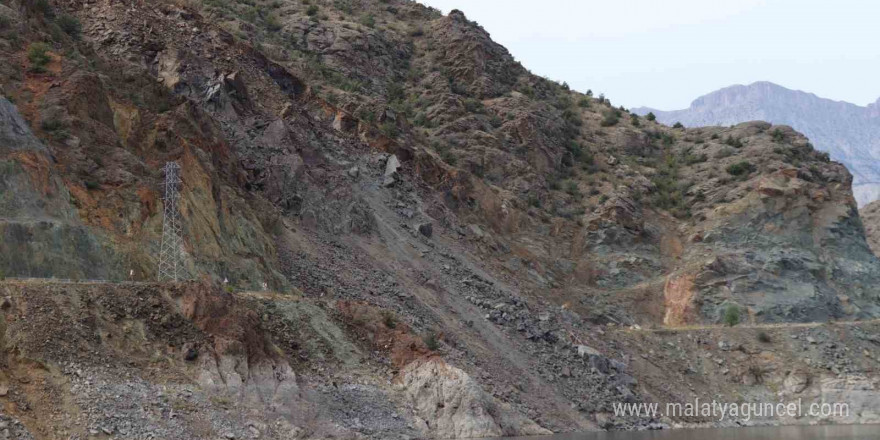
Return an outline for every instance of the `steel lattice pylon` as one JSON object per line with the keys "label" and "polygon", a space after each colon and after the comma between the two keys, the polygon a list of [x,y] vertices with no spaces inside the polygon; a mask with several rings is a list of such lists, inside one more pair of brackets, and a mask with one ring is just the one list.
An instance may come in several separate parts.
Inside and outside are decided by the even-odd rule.
{"label": "steel lattice pylon", "polygon": [[178,281],[184,276],[182,228],[181,219],[179,208],[180,188],[182,182],[180,176],[180,165],[175,162],[167,162],[164,169],[165,175],[164,213],[163,224],[163,232],[159,258],[158,281]]}

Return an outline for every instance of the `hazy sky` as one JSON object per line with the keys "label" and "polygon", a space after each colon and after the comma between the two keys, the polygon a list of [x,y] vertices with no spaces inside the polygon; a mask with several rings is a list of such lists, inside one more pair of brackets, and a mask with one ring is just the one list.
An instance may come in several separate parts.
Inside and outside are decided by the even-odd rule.
{"label": "hazy sky", "polygon": [[880,98],[880,0],[674,0],[421,0],[445,13],[454,8],[462,10],[468,18],[478,22],[532,72],[553,79],[567,82],[576,90],[602,92],[614,103],[632,107],[644,105],[667,110],[687,107],[694,98],[724,86],[768,80],[790,88],[812,92],[822,97],[865,105]]}

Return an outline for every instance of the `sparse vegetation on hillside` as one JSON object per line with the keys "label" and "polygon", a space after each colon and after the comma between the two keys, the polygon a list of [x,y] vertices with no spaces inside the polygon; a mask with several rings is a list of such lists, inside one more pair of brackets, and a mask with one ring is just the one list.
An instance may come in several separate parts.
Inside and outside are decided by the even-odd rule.
{"label": "sparse vegetation on hillside", "polygon": [[679,159],[675,155],[667,154],[657,167],[657,172],[652,179],[655,189],[651,200],[654,207],[668,211],[673,215],[677,217],[685,217],[689,216],[689,212],[685,204],[685,192],[690,184],[681,180],[679,175],[680,169]]}
{"label": "sparse vegetation on hillside", "polygon": [[729,165],[726,170],[729,174],[735,176],[744,176],[749,174],[755,171],[755,166],[747,161],[742,161]]}
{"label": "sparse vegetation on hillside", "polygon": [[50,62],[49,49],[45,43],[33,43],[28,48],[27,56],[31,65],[30,70],[36,73],[43,73],[46,71],[45,67]]}
{"label": "sparse vegetation on hillside", "polygon": [[620,111],[616,109],[609,109],[604,111],[603,112],[603,118],[601,122],[601,126],[606,127],[614,126],[619,122],[620,116]]}
{"label": "sparse vegetation on hillside", "polygon": [[739,307],[735,304],[728,304],[723,311],[723,321],[725,325],[732,327],[740,323],[740,316],[741,312]]}
{"label": "sparse vegetation on hillside", "polygon": [[439,338],[438,337],[437,332],[433,330],[429,330],[423,337],[423,341],[425,345],[429,350],[434,351],[438,350],[440,346]]}
{"label": "sparse vegetation on hillside", "polygon": [[[25,220],[10,268],[37,266],[51,260],[19,251],[62,245],[50,265],[97,267],[91,255],[109,247],[106,275],[76,268],[73,277],[120,279],[135,265],[137,281],[151,279],[164,209],[158,165],[177,158],[182,166],[181,209],[186,267],[209,279],[233,281],[203,289],[191,283],[130,283],[110,291],[111,283],[58,289],[51,297],[21,293],[5,304],[34,315],[7,323],[22,347],[72,353],[60,373],[78,384],[97,376],[97,395],[144,392],[150,407],[112,421],[136,437],[154,435],[174,440],[205,437],[296,437],[457,437],[437,434],[437,410],[466,400],[499,421],[540,414],[535,423],[565,430],[591,425],[612,402],[667,394],[671,386],[686,394],[740,396],[749,377],[763,374],[746,369],[757,351],[780,350],[775,359],[757,356],[777,371],[794,371],[789,361],[805,354],[783,329],[772,328],[773,340],[763,340],[754,328],[727,329],[742,322],[811,319],[844,310],[827,295],[795,295],[810,286],[820,293],[880,279],[865,270],[877,261],[857,245],[860,228],[848,203],[845,170],[827,162],[795,131],[758,122],[729,127],[670,127],[555,81],[531,74],[459,11],[445,17],[414,2],[394,0],[203,0],[201,14],[189,10],[201,0],[166,3],[94,2],[85,11],[51,0],[82,19],[81,43],[61,33],[61,11],[52,20],[28,10],[19,47],[0,34],[3,94],[15,94],[31,136],[19,144],[39,146],[45,160],[8,180],[26,191],[7,191],[28,207],[48,206],[71,217],[71,229],[55,221],[48,236]],[[284,433],[251,395],[205,397],[187,378],[221,374],[237,365],[250,365],[242,393],[269,387],[289,413],[323,405],[330,420]],[[84,399],[91,388],[76,386],[71,416],[83,433],[101,421],[90,416],[114,413],[114,399]],[[155,391],[162,390],[177,413],[177,437],[140,422],[143,410],[168,410]],[[27,44],[46,37],[45,68],[61,75],[28,75]],[[214,426],[231,430],[193,434],[183,428],[210,405],[218,405]],[[124,387],[99,375],[110,361],[131,373],[138,386]],[[16,378],[12,392],[43,409],[50,400]],[[36,323],[63,324],[75,340],[58,340]],[[616,429],[656,426],[656,420],[612,419]],[[775,191],[758,172],[785,180],[799,191]],[[845,368],[868,366],[859,348]],[[195,304],[195,315],[178,313],[179,304]],[[831,337],[807,349],[826,353]],[[654,331],[667,316],[669,326],[701,326]],[[849,303],[860,308],[870,300],[853,294]],[[137,375],[160,364],[168,373]],[[413,395],[437,400],[412,407]],[[814,274],[834,270],[834,284]],[[146,52],[161,62],[142,64]],[[760,284],[742,274],[761,273]],[[626,362],[643,354],[652,362]]]}
{"label": "sparse vegetation on hillside", "polygon": [[729,135],[725,140],[724,143],[735,148],[742,148],[743,144],[740,138],[734,137]]}
{"label": "sparse vegetation on hillside", "polygon": [[60,29],[70,36],[75,39],[79,38],[81,31],[81,25],[78,19],[70,15],[64,14],[57,18],[56,22]]}

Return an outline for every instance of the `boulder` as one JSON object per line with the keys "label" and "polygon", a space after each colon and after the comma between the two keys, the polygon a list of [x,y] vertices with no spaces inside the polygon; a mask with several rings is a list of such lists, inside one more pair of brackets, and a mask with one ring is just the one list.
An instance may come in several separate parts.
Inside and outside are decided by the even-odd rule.
{"label": "boulder", "polygon": [[433,228],[432,223],[428,222],[429,223],[423,223],[418,225],[418,230],[420,233],[426,237],[430,238],[432,236],[433,232]]}
{"label": "boulder", "polygon": [[401,373],[400,385],[406,397],[414,408],[416,417],[422,422],[417,425],[426,436],[437,438],[463,438],[524,435],[541,435],[551,433],[528,419],[519,415],[482,391],[478,383],[462,370],[452,366],[438,358],[418,360],[408,365]]}
{"label": "boulder", "polygon": [[390,155],[386,161],[384,176],[383,185],[387,187],[392,185],[397,182],[398,174],[398,170],[400,169],[401,165],[396,155]]}
{"label": "boulder", "polygon": [[793,394],[797,394],[802,392],[809,384],[809,376],[807,373],[799,371],[793,371],[784,379],[783,386],[786,393]]}
{"label": "boulder", "polygon": [[577,345],[576,348],[578,355],[582,357],[589,356],[601,356],[601,353],[591,347],[584,345]]}

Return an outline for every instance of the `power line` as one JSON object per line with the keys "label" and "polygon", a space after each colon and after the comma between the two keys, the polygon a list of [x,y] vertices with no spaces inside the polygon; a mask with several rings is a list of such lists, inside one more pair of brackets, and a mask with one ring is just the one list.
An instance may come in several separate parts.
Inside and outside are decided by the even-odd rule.
{"label": "power line", "polygon": [[165,174],[165,186],[163,224],[163,232],[159,256],[158,281],[179,281],[185,273],[183,265],[183,246],[181,217],[179,207],[181,181],[180,174],[180,165],[176,162],[167,162],[164,168]]}

